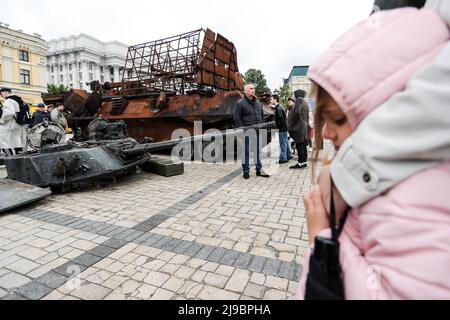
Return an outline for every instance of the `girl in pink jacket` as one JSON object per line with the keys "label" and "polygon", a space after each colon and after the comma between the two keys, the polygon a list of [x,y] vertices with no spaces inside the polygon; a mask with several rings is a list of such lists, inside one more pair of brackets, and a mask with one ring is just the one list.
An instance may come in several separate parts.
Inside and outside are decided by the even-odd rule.
{"label": "girl in pink jacket", "polygon": [[[450,299],[450,162],[447,161],[415,174],[398,184],[382,195],[350,211],[339,239],[340,245],[340,264],[345,295],[345,299]],[[316,136],[331,140],[337,151],[367,115],[395,94],[405,89],[408,80],[437,57],[450,37],[448,27],[435,12],[427,9],[405,8],[378,13],[350,30],[335,42],[310,69],[308,76],[315,84],[316,110]],[[311,246],[316,236],[330,237],[329,221],[326,209],[321,201],[322,193],[318,188],[304,195],[309,235]],[[297,297],[304,298],[306,279],[308,275],[309,255],[307,255]],[[374,178],[368,169],[360,173],[369,188]],[[420,118],[421,114],[413,115]]]}

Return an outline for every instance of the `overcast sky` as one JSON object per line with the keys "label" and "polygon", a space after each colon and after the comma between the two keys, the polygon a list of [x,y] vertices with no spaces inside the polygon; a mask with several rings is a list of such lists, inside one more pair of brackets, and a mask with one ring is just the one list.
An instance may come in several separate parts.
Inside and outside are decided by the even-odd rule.
{"label": "overcast sky", "polygon": [[340,35],[356,23],[368,17],[373,5],[374,0],[229,0],[153,0],[149,1],[135,0],[79,0],[75,1],[61,0],[12,0],[2,1],[0,21],[10,24],[10,28],[23,30],[28,33],[39,33],[47,40],[83,33],[91,35],[102,41],[118,40],[128,45],[151,41],[185,32],[207,27],[224,36],[234,43],[237,49],[239,70],[243,73],[250,68],[260,69],[265,74],[269,87],[273,90],[281,86],[283,78],[287,78],[293,65],[309,65]]}

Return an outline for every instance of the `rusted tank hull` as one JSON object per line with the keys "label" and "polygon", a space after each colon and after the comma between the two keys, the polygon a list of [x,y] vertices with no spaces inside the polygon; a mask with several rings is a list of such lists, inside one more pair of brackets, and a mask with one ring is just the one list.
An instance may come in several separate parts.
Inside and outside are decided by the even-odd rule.
{"label": "rusted tank hull", "polygon": [[147,119],[130,119],[126,120],[128,131],[130,135],[136,139],[141,141],[146,138],[150,138],[155,142],[165,141],[174,139],[177,131],[175,130],[183,129],[187,130],[191,135],[198,134],[202,134],[207,130],[211,129],[224,130],[232,128],[226,120],[213,123],[202,123],[202,132],[194,132],[194,123],[188,122],[178,118],[149,118]]}
{"label": "rusted tank hull", "polygon": [[140,140],[150,136],[156,142],[170,140],[174,131],[178,129],[187,129],[193,136],[194,132],[194,121],[201,121],[203,131],[213,128],[220,130],[224,130],[232,128],[232,118],[235,105],[238,100],[242,97],[240,92],[236,91],[232,92],[221,92],[211,97],[201,96],[197,94],[180,96],[169,97],[162,108],[158,108],[157,98],[138,99],[124,102],[127,104],[121,114],[113,115],[113,102],[104,102],[99,112],[103,118],[111,121],[120,120],[124,120],[127,124],[129,134],[136,139]]}

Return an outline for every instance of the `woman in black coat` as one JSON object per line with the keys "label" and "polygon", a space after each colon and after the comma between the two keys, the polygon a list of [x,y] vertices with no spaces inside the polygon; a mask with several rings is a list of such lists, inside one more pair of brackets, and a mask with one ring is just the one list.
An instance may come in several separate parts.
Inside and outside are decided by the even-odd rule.
{"label": "woman in black coat", "polygon": [[295,98],[296,96],[295,106],[290,110],[288,119],[289,133],[290,137],[294,140],[298,154],[298,163],[295,165],[290,167],[290,169],[302,169],[307,168],[307,147],[309,136],[308,124],[309,120],[309,110],[307,102],[304,99],[306,92],[303,90],[298,90],[294,92]]}

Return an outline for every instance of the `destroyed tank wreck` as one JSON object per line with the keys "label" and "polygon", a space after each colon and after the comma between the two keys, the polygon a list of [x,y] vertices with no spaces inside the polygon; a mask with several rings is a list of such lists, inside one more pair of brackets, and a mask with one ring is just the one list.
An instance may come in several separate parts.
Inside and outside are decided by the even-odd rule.
{"label": "destroyed tank wreck", "polygon": [[96,180],[106,177],[113,177],[132,172],[138,165],[142,164],[150,159],[150,155],[145,152],[128,156],[127,151],[137,146],[138,142],[127,135],[125,122],[109,123],[99,119],[89,125],[89,140],[84,142],[63,142],[64,129],[57,124],[45,122],[35,127],[30,131],[28,141],[32,151],[27,152],[11,157],[4,158],[5,165],[9,179],[40,187],[49,187],[56,191],[66,186],[72,186],[78,183]]}
{"label": "destroyed tank wreck", "polygon": [[[243,97],[243,80],[238,68],[236,48],[232,42],[208,29],[200,29],[179,35],[129,47],[121,82],[100,84],[97,80],[90,83],[92,93],[87,94],[79,90],[72,90],[62,98],[66,107],[73,115],[70,121],[83,129],[85,139],[87,135],[87,126],[98,114],[110,121],[123,120],[127,125],[129,136],[139,141],[150,139],[155,142],[172,140],[175,129],[184,129],[189,131],[191,135],[200,134],[212,128],[222,131],[233,127],[233,113],[236,102]],[[263,105],[267,122],[272,121],[274,112],[268,105]],[[201,132],[194,132],[194,121],[200,121],[202,125]],[[55,97],[44,96],[44,101],[55,102]]]}
{"label": "destroyed tank wreck", "polygon": [[29,133],[28,141],[31,150],[18,155],[4,158],[8,179],[39,187],[49,187],[54,191],[63,191],[76,187],[80,188],[82,183],[96,182],[103,178],[114,178],[136,172],[137,166],[145,171],[167,176],[182,174],[184,170],[184,164],[177,159],[156,159],[152,157],[151,153],[175,147],[182,149],[206,140],[211,141],[238,137],[242,140],[242,135],[250,129],[269,129],[274,127],[274,122],[266,123],[233,130],[229,130],[203,135],[181,138],[155,143],[138,143],[135,139],[128,136],[126,125],[124,121],[109,122],[107,119],[97,118],[88,125],[89,136],[87,141],[81,142],[72,141],[64,142],[65,132],[62,126],[46,121],[34,127]]}

